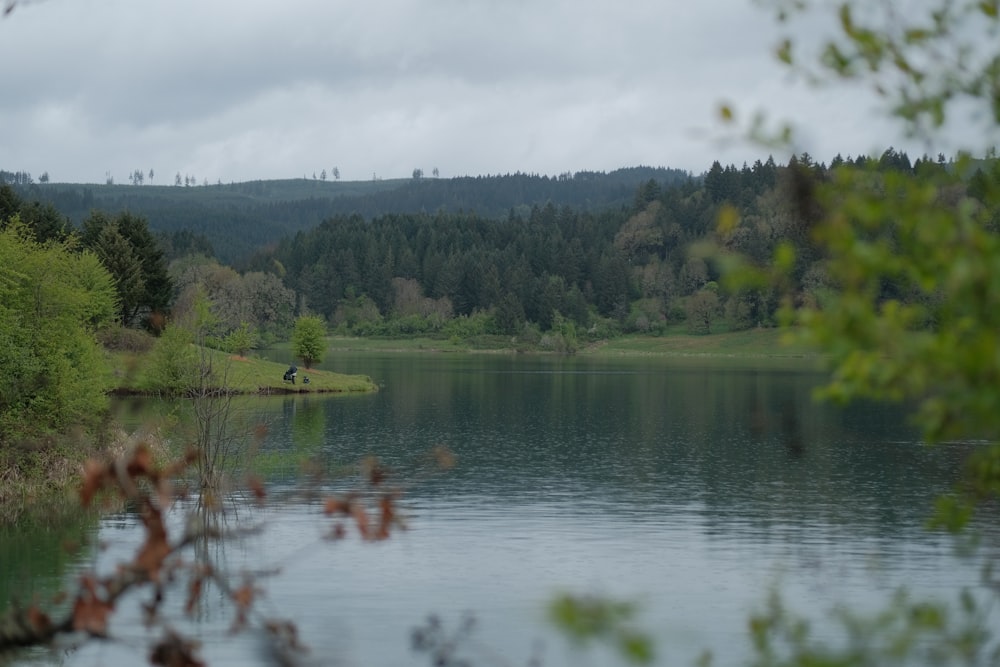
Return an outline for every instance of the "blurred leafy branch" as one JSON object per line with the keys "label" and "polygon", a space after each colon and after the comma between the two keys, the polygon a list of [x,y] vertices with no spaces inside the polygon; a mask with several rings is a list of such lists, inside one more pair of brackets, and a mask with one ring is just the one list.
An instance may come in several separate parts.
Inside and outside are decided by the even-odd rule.
{"label": "blurred leafy branch", "polygon": [[[953,493],[939,499],[932,523],[956,531],[966,527],[976,510],[988,512],[1000,489],[1000,261],[1000,167],[990,140],[1000,127],[1000,3],[995,1],[837,2],[832,5],[800,0],[763,0],[783,26],[806,14],[832,10],[832,36],[818,45],[786,36],[777,47],[777,58],[812,84],[848,83],[868,87],[885,102],[888,115],[927,146],[942,145],[957,126],[975,127],[979,143],[951,164],[915,172],[861,169],[847,163],[828,170],[799,168],[796,207],[809,233],[804,243],[782,243],[769,265],[756,265],[737,254],[719,253],[729,284],[779,286],[784,294],[781,320],[791,336],[826,353],[832,375],[819,397],[844,402],[861,397],[910,403],[929,443],[965,438],[980,441]],[[776,594],[750,624],[757,665],[998,664],[1000,651],[990,630],[989,610],[971,592],[961,591],[957,612],[940,603],[913,601],[902,591],[874,616],[839,609],[831,624],[841,628],[842,645],[827,648],[810,635],[808,623],[785,610]],[[807,297],[793,280],[798,256],[804,252],[820,260],[822,285]],[[793,144],[791,124],[767,137],[761,115],[748,127],[750,138],[773,144]],[[719,217],[718,236],[722,241],[740,225],[739,213],[729,208]],[[989,555],[985,559],[983,592],[996,595]],[[731,108],[719,112],[724,122],[735,123]]]}
{"label": "blurred leafy branch", "polygon": [[[884,102],[887,115],[904,129],[905,134],[933,146],[945,145],[958,126],[977,139],[956,161],[909,173],[887,169],[867,169],[848,162],[822,169],[802,159],[794,167],[788,194],[801,233],[781,242],[768,262],[756,262],[726,246],[745,222],[735,206],[722,207],[713,244],[698,251],[718,261],[730,289],[777,289],[784,296],[780,319],[789,337],[824,352],[832,375],[819,397],[842,402],[863,398],[911,403],[929,444],[962,438],[979,443],[953,493],[939,499],[932,523],[957,532],[967,526],[976,511],[993,512],[1000,485],[1000,166],[993,143],[1000,129],[1000,0],[850,0],[828,3],[809,0],[758,0],[787,32],[775,49],[777,59],[813,86],[852,85],[868,88]],[[749,622],[754,667],[1000,664],[1000,649],[991,630],[993,605],[969,591],[959,591],[957,609],[935,602],[914,601],[902,590],[874,614],[839,609],[826,619],[823,635],[838,639],[829,646],[815,637],[808,621],[786,609],[776,593]],[[554,603],[556,623],[572,638],[615,642],[624,609],[612,600],[586,601],[562,598]],[[791,150],[797,144],[793,123],[770,124],[768,114],[759,111],[743,124],[736,109],[724,104],[718,111],[721,121],[760,145]],[[796,22],[818,18],[829,36],[817,42],[802,39]],[[981,593],[994,597],[999,590],[987,555]],[[812,266],[811,285],[804,287],[803,266]],[[710,652],[699,663],[712,664]]]}
{"label": "blurred leafy branch", "polygon": [[[983,144],[979,160],[967,152],[948,165],[914,174],[889,170],[871,171],[846,164],[826,170],[799,168],[796,207],[809,234],[805,243],[783,243],[768,266],[755,265],[735,253],[719,253],[729,285],[782,285],[785,295],[781,319],[792,335],[828,354],[833,378],[820,395],[841,402],[861,397],[915,402],[917,419],[929,442],[969,438],[995,444],[1000,435],[1000,309],[1000,169],[992,145]],[[968,114],[985,125],[984,142],[1000,128],[1000,19],[997,2],[957,2],[946,0],[901,4],[882,2],[839,2],[833,9],[835,32],[824,44],[803,46],[788,36],[780,45],[777,58],[818,85],[841,79],[868,86],[889,103],[889,113],[911,133],[933,143],[946,133],[950,114]],[[994,444],[981,446],[969,462],[970,475],[959,485],[956,495],[940,502],[939,522],[953,529],[962,528],[976,502],[1000,492],[1000,447]],[[790,278],[802,251],[819,257],[824,284],[807,299]],[[801,0],[767,0],[782,24],[806,12],[831,9]],[[740,226],[739,213],[729,208],[719,219],[718,236],[723,240]],[[733,119],[728,109],[722,119]]]}

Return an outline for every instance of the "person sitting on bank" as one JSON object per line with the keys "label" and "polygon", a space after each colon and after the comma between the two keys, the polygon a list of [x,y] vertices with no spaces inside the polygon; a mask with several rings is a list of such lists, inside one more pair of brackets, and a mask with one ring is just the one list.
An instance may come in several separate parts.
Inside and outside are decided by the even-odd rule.
{"label": "person sitting on bank", "polygon": [[294,386],[295,383],[295,378],[297,374],[297,368],[295,365],[291,365],[285,372],[283,377],[283,381],[288,382],[290,381]]}

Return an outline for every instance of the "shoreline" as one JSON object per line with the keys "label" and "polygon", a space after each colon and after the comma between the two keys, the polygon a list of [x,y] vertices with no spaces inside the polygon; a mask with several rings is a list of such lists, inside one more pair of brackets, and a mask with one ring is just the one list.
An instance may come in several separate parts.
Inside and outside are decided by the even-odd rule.
{"label": "shoreline", "polygon": [[[579,349],[567,354],[529,344],[518,345],[516,341],[492,337],[475,340],[453,340],[424,337],[402,338],[383,338],[334,335],[327,338],[329,354],[348,353],[401,353],[539,355],[594,357],[645,356],[679,357],[746,358],[822,359],[822,354],[790,339],[790,330],[777,328],[759,328],[749,330],[701,335],[673,332],[658,336],[634,334],[588,342],[581,342]],[[273,349],[282,350],[284,346],[280,345]]]}

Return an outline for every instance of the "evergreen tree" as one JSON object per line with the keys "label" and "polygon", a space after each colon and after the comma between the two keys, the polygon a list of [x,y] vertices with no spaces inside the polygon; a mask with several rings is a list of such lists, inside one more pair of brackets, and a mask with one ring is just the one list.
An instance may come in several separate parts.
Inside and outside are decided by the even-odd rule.
{"label": "evergreen tree", "polygon": [[[168,272],[165,257],[158,241],[149,230],[145,219],[127,212],[111,217],[100,211],[94,211],[83,223],[81,237],[85,246],[94,249],[106,264],[114,277],[119,287],[122,324],[128,327],[143,323],[154,327],[153,315],[165,313],[172,299],[172,284]],[[111,247],[123,249],[127,245],[129,252],[122,255]],[[138,277],[135,272],[136,262],[138,266]]]}

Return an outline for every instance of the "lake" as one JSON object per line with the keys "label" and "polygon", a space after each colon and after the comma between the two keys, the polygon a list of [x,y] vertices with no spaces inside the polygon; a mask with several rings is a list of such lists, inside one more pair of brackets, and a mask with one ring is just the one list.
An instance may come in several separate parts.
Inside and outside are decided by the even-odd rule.
{"label": "lake", "polygon": [[[837,604],[876,610],[899,585],[927,597],[952,600],[958,587],[979,584],[978,565],[955,555],[951,538],[924,530],[933,498],[949,488],[973,442],[925,448],[901,408],[867,404],[841,408],[813,403],[811,392],[824,378],[801,361],[416,354],[338,353],[323,368],[373,376],[382,389],[368,396],[290,396],[247,400],[243,407],[269,426],[254,465],[265,473],[273,500],[264,507],[230,503],[226,526],[260,525],[263,531],[211,546],[211,555],[229,572],[265,571],[263,607],[269,614],[293,618],[319,664],[381,666],[430,663],[410,648],[410,632],[433,613],[453,629],[470,613],[477,621],[468,654],[476,664],[526,665],[533,655],[552,666],[619,663],[601,649],[578,651],[546,622],[546,604],[558,593],[596,594],[637,601],[641,608],[635,624],[656,637],[660,664],[691,664],[707,648],[719,665],[740,664],[751,654],[746,620],[776,588],[791,608],[818,619]],[[369,455],[377,456],[403,488],[402,506],[409,528],[380,543],[323,540],[331,525],[319,502],[291,495],[302,461],[336,471]],[[53,550],[51,530],[27,529],[18,535],[18,566],[0,560],[0,586],[23,595],[53,590],[82,569],[108,570],[135,553],[140,535],[138,518],[124,511],[80,529],[95,546],[73,557],[32,561],[31,554]],[[145,631],[137,621],[138,600],[118,610],[112,631],[119,641],[87,644],[67,652],[32,651],[12,664],[131,665],[145,661]],[[204,642],[202,654],[211,665],[251,665],[259,647],[251,637],[226,633],[232,619],[217,599],[207,600],[193,629]],[[442,445],[455,454],[455,468],[431,473],[427,453]],[[138,414],[122,405],[123,420],[133,426],[149,418],[147,403]],[[170,516],[178,526],[186,515],[181,507]]]}

